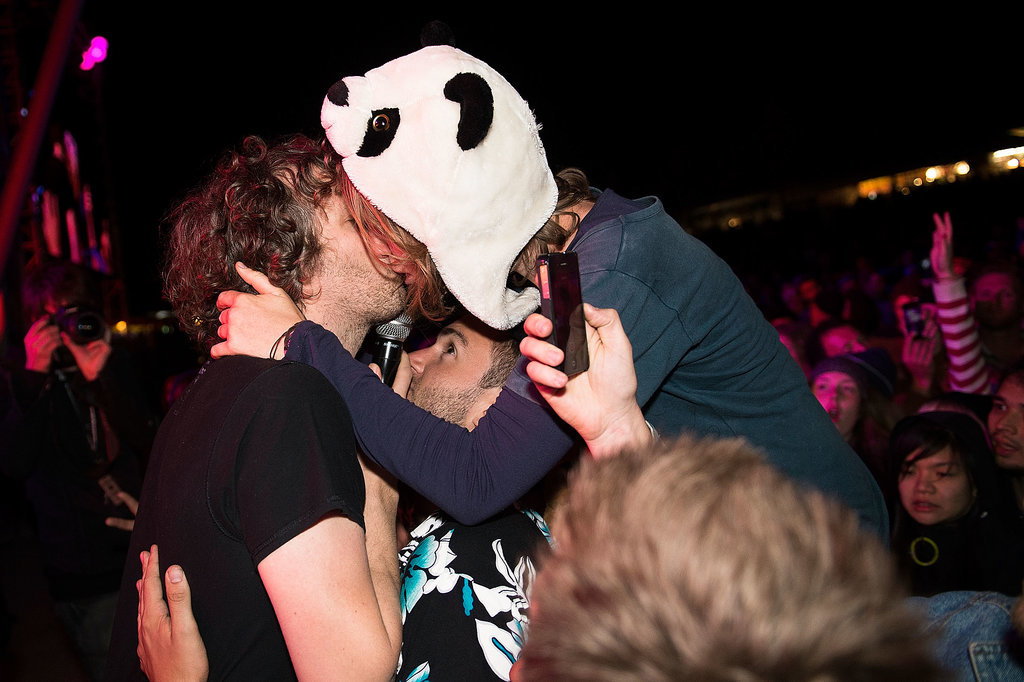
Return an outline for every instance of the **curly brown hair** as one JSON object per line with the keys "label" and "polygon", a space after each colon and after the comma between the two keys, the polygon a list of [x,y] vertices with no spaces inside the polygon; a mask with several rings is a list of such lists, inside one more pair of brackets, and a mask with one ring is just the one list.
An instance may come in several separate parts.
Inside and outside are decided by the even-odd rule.
{"label": "curly brown hair", "polygon": [[222,290],[255,291],[239,277],[234,266],[239,261],[264,272],[273,284],[283,289],[299,306],[312,292],[303,292],[302,284],[317,270],[321,254],[320,228],[325,202],[334,194],[340,172],[340,160],[307,136],[295,135],[271,146],[257,136],[246,137],[239,150],[227,153],[204,183],[187,196],[169,217],[170,228],[164,270],[164,294],[173,306],[183,329],[205,349],[218,342],[219,312],[216,299]]}
{"label": "curly brown hair", "polygon": [[370,253],[377,253],[375,241],[391,247],[387,262],[414,262],[424,276],[408,286],[406,311],[414,318],[442,319],[454,309],[445,287],[424,245],[389,219],[356,190],[343,169],[341,158],[324,139],[317,141],[303,135],[292,135],[271,146],[258,136],[246,137],[238,151],[228,152],[208,178],[169,215],[170,228],[164,272],[164,294],[174,308],[183,329],[206,349],[218,342],[219,312],[215,301],[222,290],[255,291],[238,276],[233,264],[238,260],[265,273],[273,284],[283,289],[299,306],[316,292],[304,291],[302,286],[319,267],[321,252],[320,229],[326,203],[331,196],[340,197],[352,216],[360,237]]}

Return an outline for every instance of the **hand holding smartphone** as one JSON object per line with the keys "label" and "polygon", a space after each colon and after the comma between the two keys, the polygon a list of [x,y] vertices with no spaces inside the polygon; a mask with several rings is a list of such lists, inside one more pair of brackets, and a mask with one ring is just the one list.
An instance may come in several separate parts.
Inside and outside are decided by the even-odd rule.
{"label": "hand holding smartphone", "polygon": [[571,376],[583,372],[589,368],[589,359],[577,254],[573,252],[558,252],[538,255],[538,279],[541,295],[541,313],[553,323],[553,330],[547,341],[563,350],[565,357],[563,363],[556,368]]}

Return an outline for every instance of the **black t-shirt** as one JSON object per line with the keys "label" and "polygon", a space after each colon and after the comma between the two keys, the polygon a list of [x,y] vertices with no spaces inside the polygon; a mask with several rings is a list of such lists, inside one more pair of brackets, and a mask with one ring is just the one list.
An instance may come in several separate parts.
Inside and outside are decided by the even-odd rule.
{"label": "black t-shirt", "polygon": [[205,643],[210,665],[210,679],[293,679],[295,674],[270,601],[256,568],[261,560],[335,509],[361,526],[365,492],[347,408],[333,387],[315,370],[305,365],[243,357],[231,357],[209,362],[186,393],[176,401],[161,427],[146,476],[122,585],[107,671],[108,680],[143,679],[136,654],[137,579],[142,575],[138,554],[155,542],[160,548],[161,570],[174,563],[182,565],[189,580],[196,619]]}

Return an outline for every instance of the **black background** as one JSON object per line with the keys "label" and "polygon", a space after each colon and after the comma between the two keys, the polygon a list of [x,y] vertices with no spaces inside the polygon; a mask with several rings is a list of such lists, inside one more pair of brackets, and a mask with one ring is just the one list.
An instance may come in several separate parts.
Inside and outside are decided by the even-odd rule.
{"label": "black background", "polygon": [[[490,2],[442,11],[410,10],[378,4],[282,2],[267,10],[256,3],[185,1],[165,4],[85,2],[79,43],[98,32],[110,39],[109,59],[91,72],[67,69],[63,89],[76,93],[57,106],[55,119],[95,119],[97,124],[81,122],[83,160],[106,178],[111,189],[101,206],[117,222],[131,307],[138,312],[160,305],[157,272],[159,219],[190,186],[199,181],[223,150],[253,133],[269,137],[291,132],[319,133],[319,106],[329,84],[419,48],[419,29],[435,18],[451,26],[458,47],[489,63],[509,79],[535,110],[552,167],[581,166],[596,184],[632,196],[658,194],[677,216],[720,199],[805,185],[855,180],[956,159],[1021,142],[1007,133],[1024,122],[1016,47],[1002,33],[1014,18],[928,15],[859,15],[848,9],[825,15],[723,6],[657,11],[638,4],[611,11],[553,9],[540,4],[513,10]],[[49,26],[40,26],[38,45]]]}

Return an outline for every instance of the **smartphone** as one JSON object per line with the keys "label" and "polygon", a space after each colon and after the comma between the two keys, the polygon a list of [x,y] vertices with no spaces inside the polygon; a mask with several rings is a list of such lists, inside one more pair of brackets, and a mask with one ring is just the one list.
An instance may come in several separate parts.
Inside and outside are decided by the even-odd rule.
{"label": "smartphone", "polygon": [[919,337],[923,336],[924,326],[924,316],[922,310],[922,304],[918,301],[911,301],[903,304],[902,309],[906,331],[907,334],[914,337]]}
{"label": "smartphone", "polygon": [[118,493],[122,490],[116,481],[111,475],[107,474],[97,480],[103,490],[107,501],[111,504],[115,505],[119,505],[123,504],[121,499],[118,497]]}
{"label": "smartphone", "polygon": [[558,252],[538,255],[538,279],[541,295],[541,312],[553,323],[553,330],[547,341],[563,350],[565,355],[563,363],[556,368],[571,376],[587,370],[589,366],[589,357],[584,319],[582,295],[579,274],[578,258],[576,252]]}

